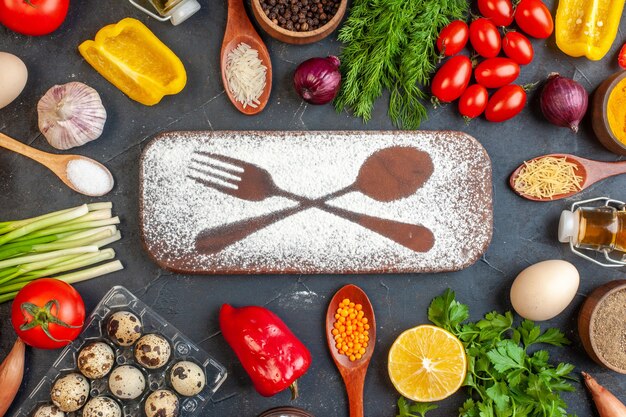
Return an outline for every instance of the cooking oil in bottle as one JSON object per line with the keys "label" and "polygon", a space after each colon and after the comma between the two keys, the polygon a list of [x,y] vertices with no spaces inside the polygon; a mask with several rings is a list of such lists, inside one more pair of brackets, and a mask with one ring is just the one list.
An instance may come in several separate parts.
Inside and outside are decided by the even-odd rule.
{"label": "cooking oil in bottle", "polygon": [[137,8],[147,14],[161,21],[169,20],[174,25],[178,25],[196,13],[201,7],[197,0],[147,0],[158,13],[158,15],[153,13],[153,11],[146,9],[142,3],[145,3],[145,0],[129,0],[130,3]]}
{"label": "cooking oil in bottle", "polygon": [[608,206],[602,207],[580,207],[573,212],[568,210],[562,212],[559,225],[559,241],[566,243],[572,242],[576,248],[587,249],[598,251],[605,251],[609,252],[614,251],[626,252],[626,210]]}

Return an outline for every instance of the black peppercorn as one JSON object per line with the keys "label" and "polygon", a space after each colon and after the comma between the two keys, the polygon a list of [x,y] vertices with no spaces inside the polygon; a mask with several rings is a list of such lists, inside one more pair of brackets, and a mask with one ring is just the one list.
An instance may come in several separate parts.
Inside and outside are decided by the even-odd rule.
{"label": "black peppercorn", "polygon": [[258,0],[265,15],[274,23],[288,30],[305,32],[317,29],[328,23],[338,11],[341,0]]}

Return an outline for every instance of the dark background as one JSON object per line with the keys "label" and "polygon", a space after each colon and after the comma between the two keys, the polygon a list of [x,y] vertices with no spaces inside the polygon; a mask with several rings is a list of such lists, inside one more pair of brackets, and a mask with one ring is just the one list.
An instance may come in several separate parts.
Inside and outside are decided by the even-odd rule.
{"label": "dark background", "polygon": [[[480,261],[464,271],[445,274],[354,276],[180,276],[159,269],[142,249],[138,223],[138,161],[143,147],[155,133],[173,130],[327,130],[392,129],[386,113],[387,97],[378,101],[373,119],[366,125],[346,112],[337,114],[332,106],[308,106],[293,91],[291,77],[298,63],[310,57],[341,53],[336,33],[315,45],[290,46],[263,35],[271,54],[274,72],[273,89],[267,108],[254,118],[239,114],[225,96],[219,73],[219,52],[226,19],[226,1],[201,0],[202,10],[178,28],[143,15],[124,0],[73,0],[66,23],[53,35],[39,38],[20,36],[0,27],[0,49],[21,56],[29,70],[28,85],[18,100],[0,111],[0,131],[42,150],[52,150],[37,129],[36,101],[53,85],[75,81],[85,82],[99,91],[109,116],[102,138],[73,151],[103,161],[114,174],[117,187],[100,201],[113,201],[115,213],[121,217],[122,240],[113,245],[126,270],[77,285],[89,311],[112,286],[123,284],[227,367],[230,375],[203,415],[254,417],[269,408],[290,403],[287,391],[269,399],[258,396],[234,355],[218,332],[217,314],[221,303],[264,305],[278,313],[312,351],[314,363],[300,382],[301,398],[293,403],[322,417],[347,416],[346,398],[340,377],[327,351],[322,322],[331,295],[345,283],[359,284],[369,295],[376,311],[379,336],[365,386],[365,408],[367,416],[393,417],[398,396],[386,375],[387,350],[401,331],[427,321],[426,310],[431,299],[449,287],[455,290],[460,301],[470,305],[472,320],[489,311],[511,309],[508,294],[512,280],[525,267],[545,259],[564,259],[574,263],[581,273],[581,286],[573,302],[562,314],[544,325],[561,327],[573,341],[572,346],[553,350],[553,361],[568,361],[593,374],[622,400],[626,400],[626,376],[597,367],[585,354],[576,333],[576,314],[586,295],[603,282],[626,278],[625,271],[604,269],[575,256],[555,238],[559,213],[573,201],[562,201],[540,204],[520,199],[507,187],[508,174],[524,160],[545,153],[564,152],[610,161],[621,159],[603,148],[595,139],[587,117],[578,135],[547,123],[538,111],[537,93],[531,94],[528,105],[518,118],[500,125],[477,120],[466,126],[453,105],[429,111],[429,118],[421,128],[462,130],[474,136],[485,146],[493,162],[494,200],[494,233],[491,247]],[[188,84],[181,94],[167,97],[155,107],[146,107],[127,98],[92,69],[77,52],[77,45],[93,36],[102,27],[128,16],[140,19],[181,58],[187,69]],[[15,220],[94,201],[69,190],[46,169],[21,156],[0,149],[0,220]],[[621,30],[610,53],[600,62],[571,58],[558,51],[553,39],[533,41],[537,58],[522,70],[521,83],[543,80],[552,70],[577,80],[591,93],[605,77],[619,70],[615,56],[626,38]],[[27,350],[27,371],[16,404],[24,400],[55,360],[59,351]],[[604,195],[626,200],[626,175],[605,181],[580,195],[580,199]],[[10,324],[10,302],[0,306],[0,357],[6,354],[16,338]],[[565,395],[572,411],[582,417],[592,415],[590,400],[579,383],[575,393]],[[429,416],[452,416],[464,398],[463,392],[445,401]],[[557,2],[547,1],[554,13]]]}

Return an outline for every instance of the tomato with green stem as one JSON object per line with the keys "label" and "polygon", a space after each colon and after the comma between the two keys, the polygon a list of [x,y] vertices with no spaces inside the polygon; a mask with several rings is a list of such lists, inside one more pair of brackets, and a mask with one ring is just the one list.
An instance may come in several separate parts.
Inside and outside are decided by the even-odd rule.
{"label": "tomato with green stem", "polygon": [[481,115],[486,109],[488,101],[488,92],[486,88],[479,84],[473,84],[466,89],[459,99],[459,111],[466,121],[467,122]]}
{"label": "tomato with green stem", "polygon": [[450,102],[460,97],[467,87],[471,78],[472,70],[472,65],[470,59],[466,56],[458,55],[449,59],[442,65],[433,78],[431,85],[431,91],[434,97],[441,102]]}
{"label": "tomato with green stem", "polygon": [[530,41],[526,36],[518,32],[512,31],[508,31],[505,35],[502,41],[502,48],[505,55],[520,65],[527,65],[534,59],[534,50]]}
{"label": "tomato with green stem", "polygon": [[554,24],[553,19],[549,10],[541,0],[521,0],[518,4],[515,13],[515,21],[522,31],[533,37],[543,39],[549,37],[552,33],[554,29]]}
{"label": "tomato with green stem", "polygon": [[472,22],[469,27],[469,36],[470,42],[475,51],[481,56],[485,58],[491,58],[497,56],[501,49],[501,38],[497,28],[489,19],[483,18],[479,18]]}
{"label": "tomato with green stem", "polygon": [[527,98],[526,90],[522,86],[510,84],[502,87],[493,94],[488,103],[485,112],[486,119],[491,122],[502,122],[510,119],[518,115],[525,106]]}
{"label": "tomato with green stem", "polygon": [[514,11],[513,6],[510,0],[478,0],[478,8],[482,16],[483,16],[489,19],[497,26],[508,26],[512,24],[514,17]]}
{"label": "tomato with green stem", "polygon": [[69,8],[69,0],[0,0],[0,23],[11,30],[24,35],[37,36],[46,35],[54,31],[59,28],[65,19]]}
{"label": "tomato with green stem", "polygon": [[12,324],[18,336],[27,344],[33,347],[43,349],[55,349],[65,346],[78,337],[81,332],[85,319],[85,306],[80,294],[70,285],[62,281],[49,278],[43,278],[31,282],[21,289],[13,302],[11,318]]}
{"label": "tomato with green stem", "polygon": [[461,20],[455,20],[450,23],[441,30],[436,43],[438,50],[443,56],[453,56],[460,52],[466,45],[469,38],[469,29],[467,24]]}

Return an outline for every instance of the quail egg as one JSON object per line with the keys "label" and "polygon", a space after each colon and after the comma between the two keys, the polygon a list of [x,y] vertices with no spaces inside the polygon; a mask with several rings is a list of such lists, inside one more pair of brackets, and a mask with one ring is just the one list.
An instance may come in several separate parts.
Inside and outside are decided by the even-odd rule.
{"label": "quail egg", "polygon": [[142,372],[134,366],[124,365],[116,368],[112,371],[109,377],[109,389],[117,398],[125,400],[130,400],[138,398],[144,392],[146,385],[146,381]]}
{"label": "quail egg", "polygon": [[175,364],[170,371],[170,381],[172,386],[177,393],[184,396],[193,396],[201,392],[206,383],[206,378],[203,369],[194,362],[186,361],[182,361]]}
{"label": "quail egg", "polygon": [[79,370],[83,375],[90,379],[98,379],[107,375],[114,365],[115,355],[112,349],[108,344],[101,342],[94,342],[84,347],[80,352],[77,359],[77,362]]}
{"label": "quail egg", "polygon": [[154,391],[146,400],[144,408],[147,417],[177,417],[179,412],[179,401],[177,396],[172,391],[164,389]]}
{"label": "quail egg", "polygon": [[171,352],[170,344],[164,337],[157,334],[148,334],[141,337],[136,344],[134,350],[134,355],[137,362],[148,369],[157,369],[163,367],[169,360]]}
{"label": "quail egg", "polygon": [[65,413],[55,406],[50,404],[39,406],[33,415],[33,417],[65,417]]}
{"label": "quail egg", "polygon": [[54,405],[64,412],[72,412],[81,408],[88,399],[90,387],[88,380],[83,375],[76,373],[71,373],[57,379],[53,385],[51,391],[51,399]]}
{"label": "quail egg", "polygon": [[108,397],[103,396],[99,396],[91,399],[87,403],[84,408],[82,412],[82,417],[121,417],[122,413],[121,409],[118,403],[112,399]]}
{"label": "quail egg", "polygon": [[112,340],[117,344],[121,346],[130,346],[136,342],[140,337],[142,324],[140,319],[133,313],[126,311],[120,311],[112,314],[107,323],[107,333]]}

